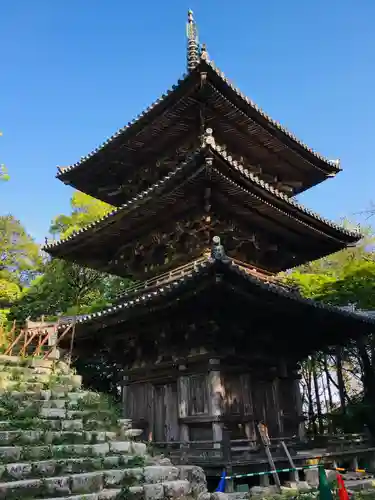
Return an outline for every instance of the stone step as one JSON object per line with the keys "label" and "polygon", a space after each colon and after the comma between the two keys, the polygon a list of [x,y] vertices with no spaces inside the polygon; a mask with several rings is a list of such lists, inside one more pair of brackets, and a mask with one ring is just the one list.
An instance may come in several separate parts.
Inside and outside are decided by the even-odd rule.
{"label": "stone step", "polygon": [[[97,493],[82,494],[65,496],[61,497],[62,496],[52,498],[34,499],[37,500],[114,500],[116,499],[121,500],[121,489],[104,489]],[[136,496],[132,496],[131,494],[126,497],[127,498],[136,500]]]}
{"label": "stone step", "polygon": [[65,383],[40,381],[30,381],[30,378],[26,381],[17,381],[0,378],[0,393],[2,394],[12,392],[26,392],[30,391],[39,393],[38,392],[51,389],[57,393],[64,394],[74,391],[81,388],[81,384],[78,380],[74,380]]}
{"label": "stone step", "polygon": [[13,430],[48,430],[79,431],[83,430],[90,431],[109,431],[116,430],[121,426],[121,424],[109,426],[108,421],[105,421],[90,419],[66,419],[40,418],[28,418],[26,419],[13,419],[0,421],[0,431]]}
{"label": "stone step", "polygon": [[103,421],[110,420],[114,418],[113,411],[109,409],[97,409],[77,410],[61,408],[41,408],[39,414],[40,417],[47,419],[53,419],[57,418],[62,419],[80,419],[85,418],[85,421],[90,416],[96,417],[98,420],[103,419]]}
{"label": "stone step", "polygon": [[170,474],[160,473],[161,467],[154,467],[150,477],[157,480],[147,484],[147,468],[139,468],[111,469],[47,477],[0,482],[0,500],[8,500],[16,495],[20,498],[35,498],[39,496],[54,496],[97,493],[104,489],[117,489],[135,487],[137,484],[137,489],[143,491],[146,497],[158,494],[158,498],[162,497],[173,498],[186,497],[191,493],[192,489],[189,481],[178,479],[178,468],[170,467]]}
{"label": "stone step", "polygon": [[72,458],[85,456],[90,457],[96,457],[105,456],[111,454],[125,454],[130,455],[145,456],[146,452],[146,444],[137,442],[115,440],[109,442],[94,444],[74,444],[56,445],[34,446],[0,446],[0,463],[2,464],[33,460],[43,460],[61,458]]}
{"label": "stone step", "polygon": [[[22,408],[33,406],[39,406],[39,408],[60,408],[70,409],[74,410],[79,406],[87,407],[87,409],[95,410],[101,406],[99,400],[96,407],[93,403],[85,403],[85,396],[79,394],[81,393],[69,393],[60,398],[54,399],[50,399],[51,395],[51,391],[43,391],[45,397],[41,399],[37,399],[37,397],[31,398],[21,398],[17,399],[17,407]],[[0,408],[1,406],[1,398],[0,400]],[[38,396],[42,398],[42,395]]]}
{"label": "stone step", "polygon": [[114,440],[117,436],[117,433],[112,431],[62,431],[40,430],[13,430],[11,431],[0,431],[0,446],[19,445],[46,444],[95,444],[101,442],[106,442],[110,440]]}
{"label": "stone step", "polygon": [[68,366],[62,361],[57,362],[53,360],[48,359],[44,359],[41,357],[31,357],[25,358],[18,356],[12,356],[0,354],[0,365],[7,367],[11,366],[30,367],[38,368],[39,367],[54,369],[56,371],[60,371],[66,373],[70,371]]}
{"label": "stone step", "polygon": [[31,479],[38,479],[42,477],[51,477],[61,475],[68,475],[76,473],[93,472],[107,469],[111,469],[136,467],[144,465],[145,460],[139,457],[130,455],[125,456],[119,455],[109,455],[105,457],[99,457],[89,458],[85,457],[77,458],[55,459],[45,460],[30,462],[18,462],[5,465],[0,468],[0,482],[7,482]]}
{"label": "stone step", "polygon": [[36,391],[10,391],[3,393],[0,398],[0,404],[1,406],[1,397],[8,397],[12,398],[16,400],[21,403],[25,401],[27,402],[36,401],[44,401],[66,399],[70,401],[80,401],[86,398],[89,398],[92,393],[88,391],[82,391],[82,390],[74,392],[61,391],[57,391],[48,389],[44,389]]}

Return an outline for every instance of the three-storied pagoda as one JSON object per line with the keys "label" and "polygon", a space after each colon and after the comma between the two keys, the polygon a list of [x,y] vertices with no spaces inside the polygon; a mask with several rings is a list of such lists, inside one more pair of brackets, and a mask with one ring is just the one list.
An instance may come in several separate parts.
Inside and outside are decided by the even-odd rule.
{"label": "three-storied pagoda", "polygon": [[271,436],[296,434],[301,427],[301,407],[298,383],[298,362],[314,351],[367,332],[373,326],[368,318],[302,298],[297,291],[282,285],[274,274],[339,250],[358,241],[360,236],[320,217],[295,201],[293,196],[340,172],[338,162],[327,160],[301,142],[239,91],[209,59],[205,46],[199,44],[195,22],[190,11],[188,24],[187,74],[149,108],[94,151],[69,168],[59,170],[58,179],[116,207],[110,214],[65,239],[47,245],[45,249],[50,255],[106,272],[140,281],[111,307],[101,312],[78,318],[74,345],[78,354],[107,346],[112,357],[125,368],[124,405],[127,415],[157,441],[221,439],[224,424],[233,431],[232,435],[254,437],[256,420],[266,421]]}

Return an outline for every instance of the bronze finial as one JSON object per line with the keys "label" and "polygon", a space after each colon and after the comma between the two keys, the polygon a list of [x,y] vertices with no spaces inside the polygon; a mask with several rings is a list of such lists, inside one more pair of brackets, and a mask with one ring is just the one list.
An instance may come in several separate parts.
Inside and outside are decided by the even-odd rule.
{"label": "bronze finial", "polygon": [[202,43],[200,56],[202,60],[209,61],[209,57],[206,44],[204,43]]}
{"label": "bronze finial", "polygon": [[196,24],[194,19],[192,10],[188,10],[187,35],[187,70],[190,72],[196,67],[199,62],[199,50],[198,33]]}
{"label": "bronze finial", "polygon": [[226,255],[224,247],[221,243],[221,240],[219,236],[215,236],[212,238],[211,257],[212,259],[216,260],[220,260],[224,262],[228,260],[228,258]]}

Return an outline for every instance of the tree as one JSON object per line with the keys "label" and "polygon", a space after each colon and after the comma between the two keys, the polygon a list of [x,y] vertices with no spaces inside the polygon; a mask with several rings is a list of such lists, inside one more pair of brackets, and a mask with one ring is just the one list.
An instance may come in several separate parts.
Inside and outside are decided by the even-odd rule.
{"label": "tree", "polygon": [[[9,176],[6,168],[5,165],[1,164],[0,165],[0,181],[7,181],[9,180]],[[2,136],[2,132],[0,132],[0,136]]]}
{"label": "tree", "polygon": [[[326,410],[334,414],[336,424],[348,432],[350,426],[357,432],[359,420],[362,426],[366,424],[375,438],[375,425],[372,417],[375,413],[375,336],[371,334],[366,338],[359,338],[344,349],[337,349],[329,355],[316,353],[314,371],[311,370],[311,359],[305,362],[303,371],[305,395],[310,424],[316,426],[315,409],[321,422],[321,403],[317,394],[319,387],[324,387],[323,396],[327,399]],[[371,233],[367,231],[366,237],[357,245],[296,269],[284,275],[284,279],[290,284],[296,285],[304,296],[338,306],[347,306],[351,304],[361,310],[375,310],[375,255],[373,249],[373,239]],[[345,418],[338,419],[332,400],[332,384],[339,395],[340,415]],[[312,382],[316,398],[312,396]],[[356,390],[351,386],[356,382]],[[354,425],[354,414],[356,421]]]}
{"label": "tree", "polygon": [[70,215],[61,214],[54,218],[50,227],[50,232],[55,236],[57,235],[61,238],[65,238],[76,231],[99,219],[114,209],[111,205],[98,200],[82,192],[76,191],[73,195],[70,203],[72,211]]}
{"label": "tree", "polygon": [[39,270],[42,264],[42,260],[39,247],[18,220],[10,215],[0,216],[0,278],[16,283],[21,286],[27,284],[36,274]]}
{"label": "tree", "polygon": [[[43,315],[51,319],[55,318],[59,315],[73,315],[93,312],[109,306],[117,295],[124,291],[130,282],[123,279],[112,276],[69,262],[57,259],[47,260],[44,266],[43,273],[30,283],[29,287],[23,290],[20,298],[11,310],[11,317],[22,323],[28,317],[35,319]],[[53,219],[50,229],[51,233],[63,238],[93,222],[114,208],[83,193],[75,192],[71,200],[72,211],[70,215],[61,214]]]}

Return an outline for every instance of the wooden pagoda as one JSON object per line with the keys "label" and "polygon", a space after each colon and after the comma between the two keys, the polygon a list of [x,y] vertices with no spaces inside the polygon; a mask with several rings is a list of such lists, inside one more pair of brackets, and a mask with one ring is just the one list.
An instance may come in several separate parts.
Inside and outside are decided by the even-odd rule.
{"label": "wooden pagoda", "polygon": [[190,11],[188,22],[187,72],[170,90],[98,148],[75,164],[58,172],[61,181],[116,207],[111,213],[67,238],[47,245],[45,249],[50,255],[119,276],[132,277],[137,283],[107,310],[78,318],[76,323],[75,346],[78,353],[105,347],[124,370],[124,406],[126,415],[157,441],[221,440],[224,426],[232,431],[232,437],[255,436],[257,420],[266,422],[271,436],[298,434],[301,430],[301,405],[298,380],[298,363],[314,351],[343,342],[372,328],[373,322],[368,318],[302,298],[298,292],[283,285],[274,274],[339,250],[358,241],[361,235],[328,221],[300,204],[292,197],[340,172],[338,162],[326,159],[305,145],[240,92],[209,59],[205,46],[199,44],[195,22]]}

